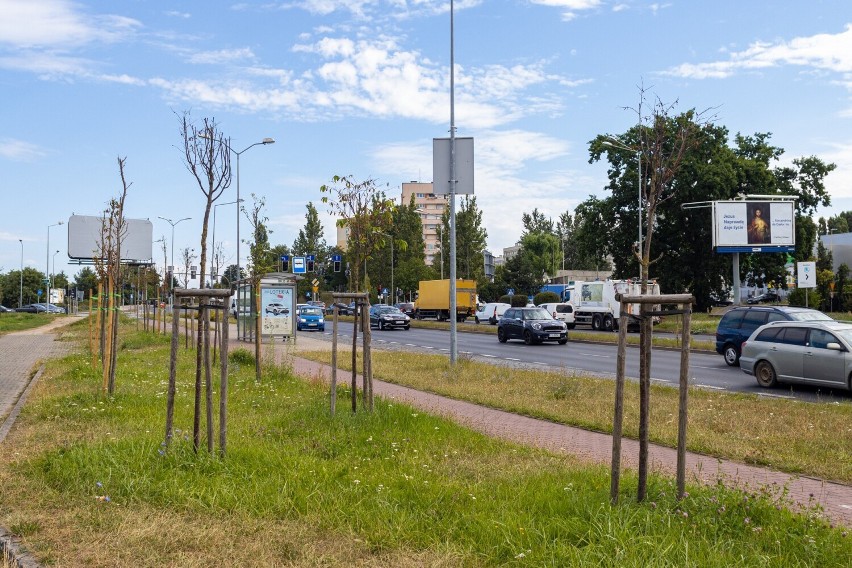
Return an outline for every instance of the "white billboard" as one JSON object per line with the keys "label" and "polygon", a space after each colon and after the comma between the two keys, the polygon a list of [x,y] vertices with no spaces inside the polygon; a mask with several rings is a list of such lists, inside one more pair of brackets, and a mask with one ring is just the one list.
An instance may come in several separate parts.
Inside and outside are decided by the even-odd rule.
{"label": "white billboard", "polygon": [[795,214],[793,201],[721,201],[713,202],[713,245],[720,252],[789,252],[795,250]]}
{"label": "white billboard", "polygon": [[[68,243],[67,248],[69,258],[82,261],[91,261],[100,255],[101,238],[103,223],[102,217],[96,216],[72,215],[68,222]],[[152,261],[153,224],[148,219],[126,219],[126,230],[121,243],[121,261],[129,263],[148,263]]]}

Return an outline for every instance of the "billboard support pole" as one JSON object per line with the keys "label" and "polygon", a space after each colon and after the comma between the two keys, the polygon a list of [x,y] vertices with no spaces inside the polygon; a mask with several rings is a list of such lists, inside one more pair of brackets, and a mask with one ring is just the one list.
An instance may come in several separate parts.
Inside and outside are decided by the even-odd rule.
{"label": "billboard support pole", "polygon": [[734,305],[741,305],[741,293],[740,270],[740,253],[736,251],[733,255],[733,301]]}

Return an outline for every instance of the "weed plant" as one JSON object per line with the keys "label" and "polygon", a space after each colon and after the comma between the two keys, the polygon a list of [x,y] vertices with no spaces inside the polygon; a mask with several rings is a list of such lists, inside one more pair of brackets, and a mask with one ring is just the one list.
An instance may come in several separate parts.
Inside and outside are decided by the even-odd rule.
{"label": "weed plant", "polygon": [[[176,436],[169,448],[162,446],[169,347],[154,335],[124,330],[119,362],[116,396],[107,399],[99,393],[100,380],[84,352],[50,364],[0,456],[0,522],[23,537],[25,545],[45,563],[70,566],[208,565],[527,566],[842,566],[852,565],[852,540],[843,529],[831,527],[812,510],[796,514],[787,509],[784,491],[745,493],[719,486],[690,488],[688,498],[678,501],[670,480],[651,476],[648,502],[634,503],[636,479],[627,472],[621,504],[610,506],[608,470],[575,462],[572,458],[495,440],[391,400],[377,399],[374,413],[329,412],[327,385],[297,378],[281,368],[267,366],[259,383],[250,364],[230,372],[229,452],[223,458],[193,451],[190,435],[194,352],[181,348],[176,409]],[[337,392],[340,401],[349,398],[346,385]],[[575,396],[569,387],[560,396]],[[231,360],[248,361],[242,353]]]}

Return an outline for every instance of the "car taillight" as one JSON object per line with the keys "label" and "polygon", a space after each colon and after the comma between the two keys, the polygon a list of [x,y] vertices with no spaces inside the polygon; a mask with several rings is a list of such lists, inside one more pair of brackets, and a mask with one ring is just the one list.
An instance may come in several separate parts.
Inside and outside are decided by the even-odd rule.
{"label": "car taillight", "polygon": [[747,342],[745,340],[741,345],[740,350],[741,348],[741,352],[746,346]]}

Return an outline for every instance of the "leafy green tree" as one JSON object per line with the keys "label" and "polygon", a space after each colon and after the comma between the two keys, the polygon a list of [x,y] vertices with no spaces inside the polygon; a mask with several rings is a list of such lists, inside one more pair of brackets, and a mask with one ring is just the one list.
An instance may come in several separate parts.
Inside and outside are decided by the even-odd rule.
{"label": "leafy green tree", "polygon": [[369,290],[369,280],[362,268],[384,241],[384,236],[392,221],[393,201],[387,198],[383,191],[379,190],[374,179],[358,182],[351,176],[333,176],[331,184],[321,186],[320,191],[325,194],[322,198],[322,202],[330,205],[334,214],[339,215],[338,226],[349,228],[347,248],[349,256],[350,286],[356,291]]}
{"label": "leafy green tree", "polygon": [[[377,250],[370,264],[370,272],[373,276],[373,282],[390,288],[392,280],[395,288],[400,291],[400,295],[393,298],[408,299],[418,289],[420,280],[433,279],[434,271],[425,265],[424,257],[425,245],[423,237],[421,219],[413,197],[408,204],[394,207],[391,213],[392,222],[387,231],[386,237]],[[395,269],[391,272],[391,260]]]}
{"label": "leafy green tree", "polygon": [[538,208],[534,208],[533,213],[522,213],[522,226],[523,224],[522,238],[528,234],[539,233],[554,233],[554,226],[553,221],[538,210]]}
{"label": "leafy green tree", "polygon": [[[460,201],[459,207],[456,212],[456,276],[460,278],[479,280],[484,274],[484,260],[483,255],[487,242],[487,233],[482,222],[482,212],[478,207],[475,196],[466,195]],[[445,276],[449,274],[450,260],[449,209],[444,212],[442,220],[441,238],[439,247],[445,248],[441,255],[436,255],[435,260],[443,259]]]}
{"label": "leafy green tree", "polygon": [[[42,290],[41,301],[44,301],[46,289],[44,282],[45,275],[36,269],[29,267],[24,267],[23,272],[23,304],[35,303],[39,301],[37,291]],[[14,270],[4,275],[0,275],[0,303],[7,307],[17,307],[21,288],[21,270]]]}
{"label": "leafy green tree", "polygon": [[239,274],[236,264],[232,264],[226,267],[220,280],[220,285],[227,287],[234,287],[237,281],[245,278],[246,276],[245,269],[241,268],[239,270]]}

